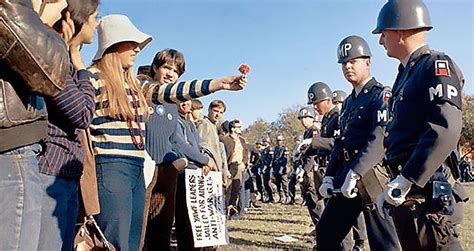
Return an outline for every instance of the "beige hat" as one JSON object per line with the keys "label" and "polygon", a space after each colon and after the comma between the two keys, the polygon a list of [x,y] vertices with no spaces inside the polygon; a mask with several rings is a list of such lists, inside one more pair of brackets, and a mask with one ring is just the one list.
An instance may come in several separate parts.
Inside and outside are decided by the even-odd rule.
{"label": "beige hat", "polygon": [[140,49],[143,49],[148,43],[152,41],[152,37],[138,30],[129,19],[127,16],[121,15],[109,15],[102,18],[98,26],[98,50],[96,54],[93,59],[94,62],[102,58],[103,55],[106,50],[113,45],[122,42],[135,42],[139,44]]}

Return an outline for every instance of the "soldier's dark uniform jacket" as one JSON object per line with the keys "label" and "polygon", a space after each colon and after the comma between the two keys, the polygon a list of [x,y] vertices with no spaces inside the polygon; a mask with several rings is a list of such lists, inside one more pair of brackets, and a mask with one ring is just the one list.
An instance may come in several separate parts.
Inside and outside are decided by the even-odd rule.
{"label": "soldier's dark uniform jacket", "polygon": [[[276,145],[274,149],[274,154],[272,163],[272,167],[275,173],[280,173],[281,171],[284,173],[286,173],[286,168],[288,160],[289,151],[287,150],[286,146],[280,146]],[[280,169],[284,168],[283,169],[283,170]]]}
{"label": "soldier's dark uniform jacket", "polygon": [[[462,127],[461,106],[462,74],[452,60],[445,54],[431,50],[426,45],[415,51],[411,56],[405,68],[400,64],[398,75],[393,87],[393,95],[390,101],[390,120],[386,128],[384,144],[386,151],[386,163],[399,163],[402,175],[420,188],[424,187],[438,169],[448,179],[451,171],[443,164],[452,151],[456,148]],[[466,200],[468,196],[460,195],[463,191],[462,186],[456,193],[462,197],[457,199]],[[412,188],[411,194],[417,190]]]}
{"label": "soldier's dark uniform jacket", "polygon": [[261,161],[263,166],[262,168],[266,169],[261,171],[264,171],[265,173],[269,173],[271,171],[272,163],[274,152],[271,146],[267,146],[266,148],[262,150],[261,157]]}
{"label": "soldier's dark uniform jacket", "polygon": [[[301,158],[302,165],[305,172],[308,172],[312,170],[314,164],[314,159],[317,153],[317,149],[312,149],[314,148],[310,147],[309,148],[303,151]],[[303,135],[303,139],[308,139],[312,138],[314,142],[314,139],[318,138],[319,132],[316,128],[310,128],[306,130],[305,131]]]}
{"label": "soldier's dark uniform jacket", "polygon": [[253,166],[254,166],[258,165],[260,160],[261,154],[259,149],[258,149],[254,146],[253,145],[250,149],[250,156],[249,163]]}
{"label": "soldier's dark uniform jacket", "polygon": [[384,155],[383,145],[384,129],[388,120],[388,108],[387,101],[391,94],[389,88],[384,86],[372,78],[362,89],[356,98],[354,91],[344,102],[340,118],[340,137],[336,138],[329,162],[326,172],[326,176],[335,177],[334,184],[334,188],[340,188],[344,182],[347,172],[351,169],[362,176],[371,168],[381,161]]}
{"label": "soldier's dark uniform jacket", "polygon": [[261,151],[254,146],[250,148],[250,160],[249,160],[251,167],[253,173],[257,173],[258,169],[261,168],[262,164],[261,165],[262,160],[261,159]]}
{"label": "soldier's dark uniform jacket", "polygon": [[316,138],[312,141],[312,148],[317,150],[317,155],[316,159],[318,164],[325,167],[328,165],[329,158],[331,153],[331,151],[334,145],[335,139],[340,134],[339,123],[340,111],[337,106],[333,106],[335,107],[332,109],[323,117],[320,136]]}

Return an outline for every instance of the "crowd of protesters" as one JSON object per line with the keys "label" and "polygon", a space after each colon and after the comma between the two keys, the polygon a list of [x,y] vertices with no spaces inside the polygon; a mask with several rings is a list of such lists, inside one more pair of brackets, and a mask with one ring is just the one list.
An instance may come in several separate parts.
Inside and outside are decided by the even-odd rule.
{"label": "crowd of protesters", "polygon": [[[40,51],[31,50],[24,52],[37,60],[25,61],[39,67],[38,72],[18,72],[18,66],[2,59],[2,91],[13,95],[1,105],[2,116],[0,160],[2,165],[0,183],[0,192],[5,195],[0,200],[2,218],[7,227],[0,230],[0,250],[73,250],[77,219],[91,219],[102,231],[107,240],[118,250],[138,250],[143,239],[156,229],[158,233],[145,243],[162,250],[169,249],[169,235],[175,212],[175,196],[181,198],[183,190],[181,178],[183,168],[200,168],[204,174],[222,169],[225,163],[224,151],[220,142],[209,142],[209,148],[215,152],[212,158],[201,153],[199,132],[208,137],[205,126],[198,131],[191,117],[191,108],[200,103],[191,100],[221,90],[238,91],[245,87],[247,78],[243,75],[231,76],[215,79],[176,82],[185,70],[184,56],[178,51],[169,49],[158,52],[150,65],[148,76],[137,78],[133,71],[136,55],[152,41],[152,37],[142,32],[124,15],[108,15],[97,21],[99,0],[78,1],[74,0],[2,2],[2,6],[16,16],[15,10],[20,10],[26,19],[25,26],[36,24],[42,29],[33,30],[31,35],[51,38],[55,43],[48,44],[51,48],[39,48],[62,60],[54,63]],[[90,67],[86,68],[80,53],[81,46],[91,43],[97,28],[99,45]],[[147,191],[144,174],[144,161],[147,154],[156,162],[155,175]],[[208,127],[214,127],[225,109],[223,101],[215,101],[210,110]],[[42,74],[41,69],[49,74],[39,90],[34,88],[39,83],[30,83],[30,74]],[[184,235],[182,245],[188,247],[193,244]],[[187,221],[177,216],[176,221]],[[42,91],[56,87],[55,91]],[[19,43],[26,42],[17,37]],[[183,228],[187,224],[177,224]],[[8,114],[12,111],[19,114]]]}

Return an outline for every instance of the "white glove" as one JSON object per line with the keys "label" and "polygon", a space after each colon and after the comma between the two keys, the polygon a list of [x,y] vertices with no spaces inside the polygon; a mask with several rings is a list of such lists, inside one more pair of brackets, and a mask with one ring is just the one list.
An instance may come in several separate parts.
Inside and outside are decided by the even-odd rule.
{"label": "white glove", "polygon": [[297,168],[296,171],[296,175],[303,175],[304,174],[304,170],[305,169],[301,168],[301,166]]}
{"label": "white glove", "polygon": [[298,182],[302,183],[303,181],[303,174],[305,173],[301,172],[297,174],[296,178]]}
{"label": "white glove", "polygon": [[312,143],[312,138],[306,138],[308,139],[304,139],[301,143],[303,145],[311,145]]}
{"label": "white glove", "polygon": [[325,198],[330,198],[331,196],[328,192],[329,188],[330,190],[334,190],[334,186],[333,183],[334,177],[329,176],[325,176],[327,177],[324,177],[323,181],[319,188],[319,193]]}
{"label": "white glove", "polygon": [[265,167],[263,168],[262,173],[265,173],[267,169],[267,166],[263,166]]}
{"label": "white glove", "polygon": [[278,173],[281,175],[285,174],[284,173],[284,167],[280,167]]}
{"label": "white glove", "polygon": [[394,206],[398,206],[404,203],[406,199],[406,196],[410,190],[411,186],[413,183],[404,177],[400,174],[393,180],[385,186],[384,190],[385,200],[390,204]]}
{"label": "white glove", "polygon": [[351,169],[350,169],[346,176],[345,180],[341,188],[341,192],[345,197],[350,198],[354,198],[357,196],[357,192],[353,191],[356,187],[357,182],[361,177],[360,175],[355,172]]}

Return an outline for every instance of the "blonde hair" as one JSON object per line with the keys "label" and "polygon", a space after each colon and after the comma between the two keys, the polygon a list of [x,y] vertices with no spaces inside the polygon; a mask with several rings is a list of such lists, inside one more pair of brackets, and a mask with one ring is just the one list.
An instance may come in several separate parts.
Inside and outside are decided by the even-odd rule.
{"label": "blonde hair", "polygon": [[[120,60],[116,51],[106,52],[100,60],[95,61],[93,65],[100,71],[99,76],[104,83],[105,95],[104,94],[100,103],[102,106],[105,104],[104,101],[108,101],[108,112],[107,116],[117,119],[126,119],[135,120],[135,113],[134,108],[130,105],[130,101],[127,94],[125,85],[128,84],[129,88],[135,93],[139,103],[139,109],[142,111],[137,114],[143,114],[145,119],[148,114],[148,107],[146,103],[142,88],[139,82],[133,74],[131,67],[124,72]],[[99,109],[104,108],[106,107],[99,107]]]}

